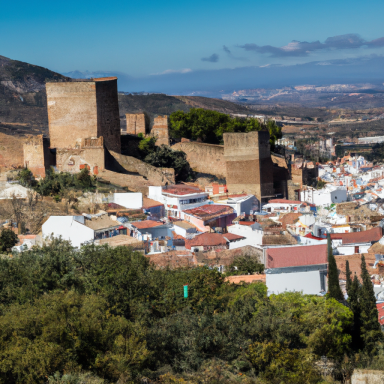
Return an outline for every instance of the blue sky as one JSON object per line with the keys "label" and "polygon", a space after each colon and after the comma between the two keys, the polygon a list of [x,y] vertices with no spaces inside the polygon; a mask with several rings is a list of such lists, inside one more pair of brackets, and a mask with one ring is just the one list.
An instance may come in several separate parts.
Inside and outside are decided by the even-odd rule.
{"label": "blue sky", "polygon": [[179,72],[187,76],[196,71],[239,70],[243,67],[274,65],[278,64],[283,66],[331,60],[358,58],[373,55],[384,56],[384,30],[382,22],[384,11],[384,0],[358,1],[354,0],[292,1],[281,0],[259,1],[240,0],[234,1],[176,1],[172,0],[156,1],[143,0],[129,1],[80,1],[41,1],[21,0],[17,1],[3,1],[0,16],[0,55],[46,67],[59,72],[79,71],[107,71],[121,73],[137,78],[165,76]]}

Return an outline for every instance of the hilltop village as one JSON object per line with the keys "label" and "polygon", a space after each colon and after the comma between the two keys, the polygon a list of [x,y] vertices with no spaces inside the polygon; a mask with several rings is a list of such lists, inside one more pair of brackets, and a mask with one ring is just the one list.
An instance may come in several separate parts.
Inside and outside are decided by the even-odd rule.
{"label": "hilltop village", "polygon": [[[285,156],[271,151],[269,130],[223,133],[223,144],[209,144],[184,138],[176,140],[170,136],[168,116],[162,115],[150,120],[145,112],[125,115],[125,127],[120,124],[116,77],[64,82],[47,82],[46,87],[49,128],[49,136],[30,136],[19,150],[23,159],[23,168],[11,169],[12,159],[0,171],[0,225],[18,235],[9,252],[14,255],[59,238],[67,240],[78,249],[87,244],[131,247],[145,255],[157,267],[209,266],[225,274],[233,267],[240,272],[226,278],[233,283],[261,281],[266,285],[269,295],[290,291],[300,291],[305,294],[326,295],[328,280],[328,245],[330,241],[336,261],[343,293],[347,298],[345,269],[348,261],[352,273],[360,275],[361,255],[365,258],[376,296],[380,323],[384,325],[384,205],[384,165],[371,163],[362,156],[349,152],[324,163],[310,161],[294,154]],[[191,181],[177,182],[176,169],[151,165],[138,157],[144,139],[173,151],[182,151],[192,171],[200,176]],[[65,182],[58,175],[77,175],[74,180],[82,182],[83,192],[43,193],[43,185]],[[236,267],[236,260],[240,258],[250,260],[253,267],[247,270]],[[281,139],[276,143],[289,149],[293,143]],[[324,149],[331,144],[324,141]]]}

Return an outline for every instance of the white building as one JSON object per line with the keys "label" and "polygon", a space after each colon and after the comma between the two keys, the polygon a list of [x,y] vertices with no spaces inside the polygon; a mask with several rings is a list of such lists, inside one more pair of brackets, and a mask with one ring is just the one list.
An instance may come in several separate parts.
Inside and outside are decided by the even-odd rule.
{"label": "white building", "polygon": [[186,185],[174,185],[170,186],[150,186],[148,196],[149,198],[163,203],[165,207],[165,212],[167,217],[182,218],[181,212],[185,210],[196,208],[209,203],[208,200],[208,193],[200,190],[199,188]]}
{"label": "white building", "polygon": [[331,185],[327,185],[325,188],[318,190],[312,187],[307,187],[300,191],[300,200],[305,201],[311,204],[315,204],[317,206],[326,206],[330,205],[334,203],[341,203],[347,201],[347,189],[344,187],[339,187]]}
{"label": "white building", "polygon": [[48,220],[42,225],[42,235],[44,239],[49,238],[52,236],[55,238],[61,237],[63,240],[67,240],[71,242],[74,247],[80,248],[82,244],[83,244],[94,239],[94,230],[90,228],[85,225],[85,216],[50,216]]}
{"label": "white building", "polygon": [[262,246],[263,231],[259,223],[255,222],[254,224],[250,225],[245,225],[237,223],[228,227],[228,232],[234,234],[245,237],[245,238],[235,242],[231,242],[229,245],[229,249],[233,249],[238,248],[249,245],[254,246]]}
{"label": "white building", "polygon": [[263,205],[262,209],[264,211],[273,213],[274,212],[286,213],[295,211],[298,212],[300,207],[302,203],[302,201],[295,201],[284,199],[271,199],[273,200],[269,200],[267,204]]}
{"label": "white building", "polygon": [[114,203],[124,207],[128,209],[141,209],[143,206],[143,198],[142,193],[138,192],[136,193],[130,192],[128,193],[114,193]]}
{"label": "white building", "polygon": [[231,196],[227,198],[216,201],[215,199],[215,204],[227,205],[234,208],[234,212],[238,215],[244,214],[248,215],[253,213],[259,211],[260,207],[260,202],[254,195],[250,194],[249,195]]}

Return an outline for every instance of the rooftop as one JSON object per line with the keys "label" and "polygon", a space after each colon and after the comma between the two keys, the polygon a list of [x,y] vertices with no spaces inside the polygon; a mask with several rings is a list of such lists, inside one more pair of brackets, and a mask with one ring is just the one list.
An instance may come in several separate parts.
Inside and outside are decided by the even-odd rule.
{"label": "rooftop", "polygon": [[195,226],[191,224],[186,221],[175,221],[173,224],[184,229],[196,229],[196,227]]}
{"label": "rooftop", "polygon": [[192,239],[187,239],[185,243],[187,249],[191,249],[191,247],[200,246],[215,246],[226,245],[229,240],[229,242],[244,239],[244,237],[238,235],[227,233],[223,234],[215,233],[205,233],[196,236]]}
{"label": "rooftop", "polygon": [[342,244],[365,243],[371,242],[375,242],[380,240],[382,236],[382,227],[375,227],[369,230],[359,232],[343,233],[336,233],[330,234],[332,240],[338,240],[338,239],[342,240]]}
{"label": "rooftop", "polygon": [[302,202],[300,201],[296,201],[284,199],[272,199],[267,202],[270,204],[274,203],[283,204],[302,204]]}
{"label": "rooftop", "polygon": [[326,264],[327,262],[327,247],[326,243],[321,245],[301,246],[270,248],[266,249],[267,259],[266,264],[267,268],[279,268],[301,266],[309,265]]}
{"label": "rooftop", "polygon": [[127,235],[118,235],[113,237],[102,239],[97,240],[95,243],[102,245],[107,244],[112,247],[121,246],[132,246],[141,248],[145,248],[143,242],[139,241],[135,238]]}
{"label": "rooftop", "polygon": [[143,220],[145,221],[132,222],[131,225],[138,229],[142,229],[151,228],[163,225],[163,224],[164,223],[151,220]]}
{"label": "rooftop", "polygon": [[91,220],[86,219],[85,221],[85,225],[95,231],[117,227],[121,225],[122,224],[109,218],[107,214],[96,218],[92,218]]}
{"label": "rooftop", "polygon": [[162,203],[149,198],[145,197],[143,197],[143,208],[148,209],[152,207],[162,206],[164,204]]}
{"label": "rooftop", "polygon": [[228,213],[229,214],[233,212],[233,208],[229,206],[223,205],[206,204],[202,206],[195,208],[183,211],[185,213],[202,219],[212,215],[215,216]]}
{"label": "rooftop", "polygon": [[162,189],[163,194],[164,193],[176,195],[184,195],[200,193],[204,193],[208,196],[208,193],[206,193],[197,187],[181,184],[176,185],[164,186]]}
{"label": "rooftop", "polygon": [[257,274],[255,275],[243,275],[229,276],[225,278],[225,281],[235,284],[246,283],[250,283],[261,282],[265,283],[266,281],[266,275],[264,274]]}

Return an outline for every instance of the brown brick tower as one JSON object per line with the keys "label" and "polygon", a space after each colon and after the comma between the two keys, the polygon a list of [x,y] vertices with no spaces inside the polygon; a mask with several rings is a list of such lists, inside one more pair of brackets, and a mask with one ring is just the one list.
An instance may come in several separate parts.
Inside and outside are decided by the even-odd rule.
{"label": "brown brick tower", "polygon": [[273,180],[273,165],[270,153],[269,132],[265,131],[245,133],[224,133],[224,155],[226,163],[227,173],[227,188],[230,193],[246,193],[253,194],[261,201],[267,200],[274,195]]}
{"label": "brown brick tower", "polygon": [[120,124],[117,89],[117,77],[111,77],[83,81],[61,82],[54,82],[46,84],[48,110],[49,131],[52,148],[77,148],[84,139],[103,137],[104,144],[107,149],[120,153],[121,151],[120,132]]}
{"label": "brown brick tower", "polygon": [[145,125],[145,117],[144,113],[139,113],[141,114],[126,114],[126,124],[127,134],[136,135],[140,134],[141,132],[144,136],[146,132]]}
{"label": "brown brick tower", "polygon": [[165,114],[165,116],[159,116],[155,118],[154,119],[154,124],[151,133],[153,136],[157,137],[156,145],[160,146],[160,145],[164,144],[165,145],[169,145],[169,135],[168,122],[168,118]]}

